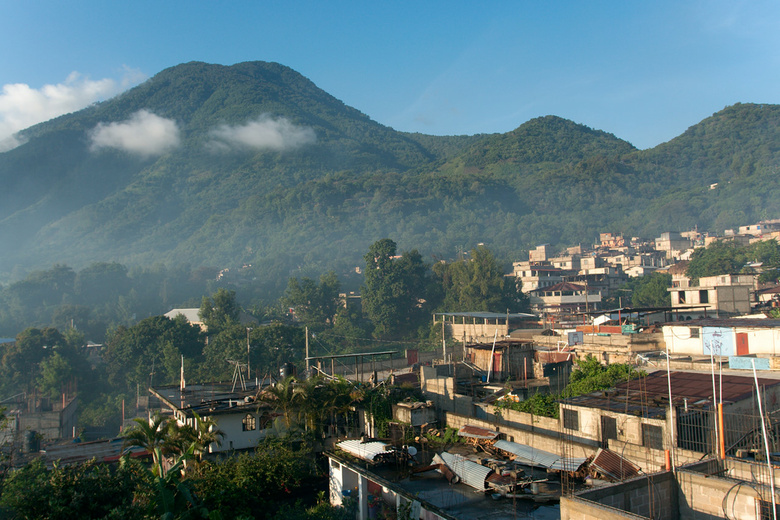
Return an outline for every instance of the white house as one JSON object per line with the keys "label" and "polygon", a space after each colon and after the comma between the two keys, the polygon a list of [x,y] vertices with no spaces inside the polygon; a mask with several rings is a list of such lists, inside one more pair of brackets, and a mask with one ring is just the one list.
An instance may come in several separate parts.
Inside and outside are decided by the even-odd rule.
{"label": "white house", "polygon": [[150,388],[151,394],[161,401],[163,405],[171,411],[179,424],[197,427],[195,413],[201,417],[213,419],[217,424],[216,428],[225,433],[220,444],[211,444],[208,449],[209,453],[253,448],[270,433],[274,431],[274,418],[282,416],[266,405],[255,402],[255,394],[258,388],[252,387],[247,390],[233,389],[230,384],[210,383],[185,386],[183,390],[178,386]]}
{"label": "white house", "polygon": [[664,339],[671,354],[685,355],[722,356],[738,356],[755,355],[763,357],[780,355],[780,320],[768,319],[733,319],[705,319],[682,322],[672,322],[664,324],[663,329]]}

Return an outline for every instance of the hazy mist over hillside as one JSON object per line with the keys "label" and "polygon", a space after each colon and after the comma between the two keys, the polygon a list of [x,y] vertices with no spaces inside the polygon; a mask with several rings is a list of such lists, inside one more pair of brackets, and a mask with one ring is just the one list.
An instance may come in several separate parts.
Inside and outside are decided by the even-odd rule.
{"label": "hazy mist over hillside", "polygon": [[780,110],[776,105],[736,105],[722,110],[671,141],[649,150],[638,150],[617,136],[554,116],[532,119],[508,133],[447,137],[397,132],[376,122],[327,93],[290,68],[275,63],[251,62],[228,66],[192,62],[173,67],[111,99],[24,130],[15,136],[19,145],[0,154],[0,238],[6,249],[0,260],[3,280],[18,279],[31,270],[62,263],[79,268],[101,260],[135,266],[156,264],[225,267],[253,264],[263,276],[286,277],[297,273],[348,272],[360,265],[367,246],[382,237],[394,238],[402,249],[418,248],[427,260],[448,258],[483,242],[507,261],[527,258],[527,250],[542,242],[565,245],[591,241],[602,231],[652,238],[663,231],[692,228],[715,231],[780,215],[777,178]]}

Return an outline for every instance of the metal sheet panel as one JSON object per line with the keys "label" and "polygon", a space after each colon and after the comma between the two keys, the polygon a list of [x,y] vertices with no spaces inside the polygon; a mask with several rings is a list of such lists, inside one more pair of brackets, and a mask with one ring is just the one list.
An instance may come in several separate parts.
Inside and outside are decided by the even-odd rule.
{"label": "metal sheet panel", "polygon": [[603,475],[617,481],[621,481],[638,475],[640,469],[635,465],[626,459],[616,453],[606,449],[600,449],[591,463],[591,467]]}
{"label": "metal sheet panel", "polygon": [[486,440],[490,440],[494,439],[498,436],[498,432],[484,428],[479,427],[470,425],[464,425],[459,429],[458,434],[460,437],[474,438]]}
{"label": "metal sheet panel", "polygon": [[372,462],[377,455],[391,452],[387,444],[380,442],[373,442],[363,443],[359,440],[347,440],[336,444],[339,448],[359,458]]}
{"label": "metal sheet panel", "polygon": [[561,458],[552,464],[549,469],[561,471],[566,471],[573,472],[578,470],[587,460],[587,458],[572,457],[570,458]]}
{"label": "metal sheet panel", "polygon": [[451,454],[447,452],[442,452],[441,457],[445,463],[459,478],[464,483],[480,491],[486,490],[485,480],[492,470],[457,454]]}
{"label": "metal sheet panel", "polygon": [[531,466],[550,468],[561,456],[554,454],[529,446],[502,440],[494,442],[495,447],[512,454],[516,456],[515,461]]}

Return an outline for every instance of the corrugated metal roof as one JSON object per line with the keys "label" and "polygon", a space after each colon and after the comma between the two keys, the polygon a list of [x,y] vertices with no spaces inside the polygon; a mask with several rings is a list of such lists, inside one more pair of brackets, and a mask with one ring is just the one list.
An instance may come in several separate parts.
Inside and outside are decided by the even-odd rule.
{"label": "corrugated metal roof", "polygon": [[587,460],[587,458],[575,457],[570,457],[568,458],[561,458],[551,465],[549,469],[561,471],[566,471],[573,472],[578,470]]}
{"label": "corrugated metal roof", "polygon": [[616,453],[606,449],[600,449],[591,463],[591,466],[603,475],[611,478],[620,481],[637,476],[640,468]]}
{"label": "corrugated metal roof", "polygon": [[440,455],[445,464],[457,475],[462,482],[480,491],[486,490],[485,480],[492,470],[460,455],[443,452]]}
{"label": "corrugated metal roof", "polygon": [[338,447],[347,452],[359,458],[372,462],[377,455],[390,452],[387,444],[380,442],[371,442],[363,443],[359,440],[346,440],[337,444]]}
{"label": "corrugated metal roof", "polygon": [[[614,389],[607,392],[598,392],[565,399],[561,401],[567,405],[595,408],[651,418],[665,418],[669,400],[667,375],[665,371],[658,371],[641,378],[618,384]],[[669,375],[671,379],[672,395],[675,406],[693,406],[706,409],[712,407],[712,377],[709,373],[673,372]],[[722,379],[723,399],[724,403],[736,403],[753,397],[754,382],[752,377],[723,374]],[[759,378],[759,384],[768,388],[780,384],[780,379]]]}
{"label": "corrugated metal roof", "polygon": [[529,446],[508,441],[500,440],[494,443],[495,447],[512,454],[516,456],[515,460],[526,465],[549,468],[560,458],[560,456]]}
{"label": "corrugated metal roof", "polygon": [[435,315],[440,316],[465,317],[471,318],[490,319],[508,318],[537,318],[537,316],[533,314],[523,313],[511,313],[479,312],[447,312],[443,313],[435,313]]}
{"label": "corrugated metal roof", "polygon": [[581,465],[587,461],[587,458],[580,458],[576,457],[566,458],[529,446],[508,441],[500,440],[494,443],[494,447],[512,454],[516,457],[515,461],[529,466],[542,467],[555,470],[564,471],[576,471]]}
{"label": "corrugated metal roof", "polygon": [[490,440],[494,439],[498,436],[498,432],[484,428],[479,427],[470,425],[464,425],[458,430],[458,435],[462,437],[482,439],[486,440]]}
{"label": "corrugated metal roof", "polygon": [[707,327],[730,328],[780,328],[780,320],[776,319],[731,318],[704,318],[695,320],[665,323],[663,327]]}
{"label": "corrugated metal roof", "polygon": [[[684,398],[691,400],[697,400],[712,399],[712,381],[711,374],[705,373],[679,372],[670,373],[673,399]],[[622,383],[615,386],[619,391],[627,389],[638,389],[646,393],[645,399],[652,400],[657,397],[664,400],[668,403],[668,383],[666,371],[657,371],[641,379]],[[722,375],[723,401],[736,402],[751,397],[754,389],[754,382],[753,377],[729,375]],[[780,384],[780,380],[775,379],[759,378],[759,385],[770,387]]]}

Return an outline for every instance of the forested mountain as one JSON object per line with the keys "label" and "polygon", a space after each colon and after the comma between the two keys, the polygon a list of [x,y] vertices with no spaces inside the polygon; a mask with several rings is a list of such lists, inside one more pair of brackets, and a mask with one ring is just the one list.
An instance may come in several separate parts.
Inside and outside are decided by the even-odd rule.
{"label": "forested mountain", "polygon": [[503,135],[435,136],[399,132],[377,123],[323,91],[295,71],[276,63],[252,62],[229,66],[189,63],[167,69],[141,85],[113,99],[36,126],[21,133],[26,143],[0,155],[0,241],[3,245],[0,267],[4,281],[59,262],[78,268],[98,261],[137,265],[237,266],[252,263],[257,277],[285,281],[291,275],[317,275],[331,268],[342,273],[359,264],[370,243],[391,236],[402,249],[418,248],[425,258],[449,257],[483,242],[505,259],[524,259],[528,248],[543,242],[566,245],[593,240],[600,230],[654,238],[659,232],[693,227],[712,230],[780,216],[780,185],[777,180],[780,107],[741,104],[726,108],[667,143],[643,152],[610,134],[552,116],[534,119]]}

